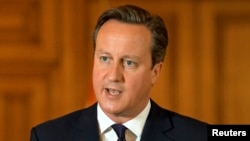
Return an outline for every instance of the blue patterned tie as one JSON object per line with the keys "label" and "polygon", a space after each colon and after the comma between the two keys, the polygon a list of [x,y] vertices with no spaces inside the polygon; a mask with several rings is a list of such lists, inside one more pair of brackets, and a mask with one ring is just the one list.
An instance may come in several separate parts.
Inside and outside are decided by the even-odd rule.
{"label": "blue patterned tie", "polygon": [[126,141],[125,136],[125,131],[127,128],[121,124],[115,124],[111,126],[115,131],[118,137],[118,140],[116,141]]}

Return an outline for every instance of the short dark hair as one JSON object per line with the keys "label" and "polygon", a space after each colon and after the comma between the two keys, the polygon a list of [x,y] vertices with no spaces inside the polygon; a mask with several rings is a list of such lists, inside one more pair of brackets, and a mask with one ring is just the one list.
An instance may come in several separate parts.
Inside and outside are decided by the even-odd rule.
{"label": "short dark hair", "polygon": [[152,61],[152,69],[155,64],[156,64],[160,62],[163,62],[166,54],[166,50],[168,43],[168,34],[167,29],[164,22],[162,18],[157,15],[153,15],[151,14],[147,11],[146,10],[134,5],[125,5],[113,8],[112,8],[102,13],[98,19],[94,31],[93,35],[94,51],[96,46],[96,41],[97,35],[100,29],[104,23],[111,19],[114,19],[125,23],[136,24],[140,24],[144,25],[151,31],[152,37],[151,53]]}

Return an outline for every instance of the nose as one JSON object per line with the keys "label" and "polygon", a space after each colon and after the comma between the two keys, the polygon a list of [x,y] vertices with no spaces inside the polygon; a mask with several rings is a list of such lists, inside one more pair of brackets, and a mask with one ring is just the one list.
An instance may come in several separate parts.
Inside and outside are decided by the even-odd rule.
{"label": "nose", "polygon": [[118,82],[123,81],[124,77],[123,76],[123,66],[121,64],[117,63],[113,63],[109,70],[108,75],[108,77],[109,81],[116,82]]}

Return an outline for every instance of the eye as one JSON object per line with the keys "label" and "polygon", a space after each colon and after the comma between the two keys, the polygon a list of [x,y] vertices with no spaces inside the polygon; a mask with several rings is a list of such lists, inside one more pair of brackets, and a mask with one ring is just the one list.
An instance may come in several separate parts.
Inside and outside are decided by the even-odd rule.
{"label": "eye", "polygon": [[125,59],[123,63],[124,63],[124,67],[129,68],[135,68],[137,65],[137,63],[131,60],[127,60]]}
{"label": "eye", "polygon": [[99,58],[101,62],[108,62],[109,61],[109,57],[105,56],[100,56],[100,58]]}

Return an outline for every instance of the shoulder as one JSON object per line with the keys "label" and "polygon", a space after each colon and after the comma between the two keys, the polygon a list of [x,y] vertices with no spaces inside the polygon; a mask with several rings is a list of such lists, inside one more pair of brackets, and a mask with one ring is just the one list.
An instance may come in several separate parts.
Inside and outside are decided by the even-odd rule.
{"label": "shoulder", "polygon": [[[169,136],[170,135],[181,140],[187,140],[192,139],[193,141],[197,140],[203,140],[203,141],[207,140],[208,128],[208,126],[209,124],[205,122],[188,116],[173,112],[172,111],[172,116],[171,118],[173,130],[169,132]],[[182,136],[179,135],[181,134]]]}
{"label": "shoulder", "polygon": [[188,124],[195,125],[207,125],[209,124],[205,122],[194,118],[189,116],[178,113],[161,107],[158,105],[153,101],[151,101],[152,104],[151,108],[151,112],[152,114],[157,116],[158,117],[170,120],[171,123],[176,125],[177,126],[178,124],[185,125],[190,125]]}
{"label": "shoulder", "polygon": [[60,135],[67,134],[72,131],[75,130],[77,130],[81,128],[91,122],[94,123],[93,121],[96,121],[97,123],[96,114],[96,104],[95,104],[91,106],[91,107],[83,109],[78,110],[61,116],[53,119],[48,120],[37,125],[32,128],[32,134],[38,134],[35,136],[46,137],[51,137],[56,135]]}
{"label": "shoulder", "polygon": [[91,106],[90,107],[74,111],[69,113],[53,119],[48,120],[37,125],[37,127],[46,126],[64,126],[62,125],[66,126],[66,125],[78,120],[80,118],[89,118],[91,115],[96,113],[96,104],[95,104]]}
{"label": "shoulder", "polygon": [[[183,140],[188,139],[193,139],[197,138],[197,140],[203,139],[206,140],[207,138],[207,128],[209,124],[203,121],[196,119],[192,117],[181,114],[167,109],[165,109],[157,105],[156,103],[152,102],[152,115],[155,115],[155,119],[156,118],[162,122],[160,123],[164,123],[166,125],[161,125],[159,126],[164,126],[167,131],[166,133],[170,136],[175,139]],[[180,135],[181,133],[181,137]]]}

